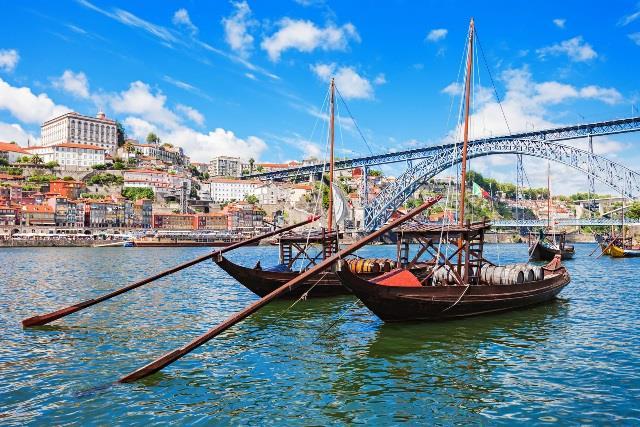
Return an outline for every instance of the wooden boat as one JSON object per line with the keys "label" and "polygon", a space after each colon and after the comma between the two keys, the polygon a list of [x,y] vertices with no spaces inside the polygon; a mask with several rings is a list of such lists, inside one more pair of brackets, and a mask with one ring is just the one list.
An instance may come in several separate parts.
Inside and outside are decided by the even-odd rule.
{"label": "wooden boat", "polygon": [[[398,236],[398,256],[401,267],[372,279],[368,279],[354,274],[346,263],[341,261],[337,274],[344,286],[351,290],[370,310],[384,321],[434,321],[511,310],[545,302],[554,298],[570,281],[569,274],[561,262],[561,254],[556,254],[551,261],[543,267],[524,264],[497,266],[485,259],[483,253],[485,232],[491,227],[487,221],[472,223],[464,220],[467,177],[466,173],[469,125],[470,91],[472,73],[474,24],[472,19],[470,25],[465,91],[464,134],[462,153],[458,220],[458,224],[415,224],[411,226],[404,225],[395,231]],[[423,256],[431,256],[431,266],[423,279],[412,274],[411,267],[417,264]],[[410,242],[414,243],[415,255],[410,256]]]}
{"label": "wooden boat", "polygon": [[634,249],[630,248],[626,248],[618,246],[615,244],[611,244],[608,250],[608,254],[613,257],[617,258],[630,257],[640,257],[640,249],[636,248]]}
{"label": "wooden boat", "polygon": [[631,238],[612,235],[611,236],[607,235],[605,236],[596,234],[595,237],[602,251],[602,254],[617,258],[640,257],[640,247],[634,246]]}
{"label": "wooden boat", "polygon": [[[453,254],[446,259],[440,251],[441,262],[422,281],[406,269],[397,269],[372,279],[357,276],[343,263],[337,273],[344,286],[351,290],[373,313],[386,322],[423,320],[443,320],[510,310],[547,302],[555,297],[569,282],[570,278],[558,255],[545,266],[539,268],[540,274],[530,274],[536,271],[535,266],[519,264],[501,267],[492,264],[482,258],[482,244],[485,232],[491,225],[487,223],[477,223],[464,226],[445,226],[444,234],[453,245],[462,240],[462,250],[452,250]],[[433,255],[436,250],[443,227],[436,225],[416,230],[402,230],[403,239],[410,237],[410,233],[417,235],[424,241],[429,241],[428,247]],[[463,252],[463,261],[454,266],[449,260]]]}
{"label": "wooden boat", "polygon": [[[213,258],[217,265],[243,285],[257,295],[263,297],[307,270],[338,251],[338,235],[336,231],[329,233],[324,230],[320,232],[298,233],[290,233],[284,234],[279,238],[280,252],[280,263],[271,267],[263,268],[259,260],[254,267],[245,267],[234,263],[222,255]],[[308,297],[326,297],[350,294],[351,292],[343,286],[333,269],[327,269],[316,278],[305,282],[295,290],[284,294],[282,298],[296,298],[306,293]],[[372,278],[389,271],[395,266],[395,262],[387,259],[364,259],[352,258],[348,261],[354,270],[363,277]],[[416,274],[420,274],[419,270],[424,270],[424,266],[416,266]]]}
{"label": "wooden boat", "polygon": [[554,259],[556,255],[560,255],[562,260],[572,259],[575,254],[575,249],[573,245],[566,244],[566,233],[554,233],[549,235],[544,235],[537,238],[533,239],[531,233],[529,236],[529,256],[530,260],[541,261],[550,261]]}
{"label": "wooden boat", "polygon": [[215,233],[200,233],[189,231],[158,231],[155,235],[133,240],[134,247],[225,247],[235,243],[243,241],[243,237],[235,235]]}
{"label": "wooden boat", "polygon": [[[279,245],[279,264],[265,268],[259,262],[252,268],[238,265],[221,255],[213,259],[217,265],[247,288],[259,296],[264,297],[280,287],[339,251],[339,233],[334,227],[333,191],[328,191],[327,228],[302,232],[293,232],[280,235],[277,242],[271,242]],[[350,291],[343,286],[332,268],[324,271],[317,277],[304,282],[294,291],[283,293],[282,298],[296,298],[304,295],[308,297],[323,297],[350,294]],[[395,267],[395,262],[388,260],[365,260],[361,262],[352,258],[353,269],[364,277],[371,278]],[[330,85],[330,131],[329,188],[333,188],[334,161],[335,83],[332,78]],[[416,273],[419,274],[420,266],[416,266]]]}

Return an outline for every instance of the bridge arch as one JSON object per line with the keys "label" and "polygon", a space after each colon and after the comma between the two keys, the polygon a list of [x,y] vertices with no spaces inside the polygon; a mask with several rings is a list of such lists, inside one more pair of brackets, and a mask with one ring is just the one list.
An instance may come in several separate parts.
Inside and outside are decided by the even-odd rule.
{"label": "bridge arch", "polygon": [[[547,140],[523,139],[506,139],[500,140],[481,140],[468,143],[468,158],[476,158],[498,154],[520,154],[549,160],[569,166],[607,185],[618,193],[631,197],[640,194],[640,174],[620,164],[578,148]],[[432,154],[406,171],[393,183],[389,185],[373,200],[364,207],[365,229],[374,231],[388,221],[394,211],[400,207],[424,182],[450,167],[461,162],[461,144],[456,145],[451,144],[442,146]]]}

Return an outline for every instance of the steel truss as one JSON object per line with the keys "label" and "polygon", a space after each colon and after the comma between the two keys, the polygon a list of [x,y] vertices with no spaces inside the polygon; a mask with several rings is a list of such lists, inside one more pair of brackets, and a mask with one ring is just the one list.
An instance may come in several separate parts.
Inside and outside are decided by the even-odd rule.
{"label": "steel truss", "polygon": [[[591,123],[522,133],[506,136],[501,136],[476,140],[470,143],[488,143],[528,139],[537,140],[553,140],[558,141],[589,137],[640,131],[640,117],[629,118]],[[425,159],[444,148],[453,146],[453,144],[431,146],[410,150],[387,153],[339,161],[335,162],[335,168],[340,170],[360,167]],[[266,180],[279,180],[297,178],[313,175],[320,176],[323,170],[328,170],[328,166],[323,163],[271,172],[248,175],[242,178],[248,178]]]}
{"label": "steel truss", "polygon": [[[620,164],[611,161],[605,158],[571,146],[560,144],[554,141],[517,138],[509,139],[490,139],[470,142],[468,148],[468,159],[497,154],[513,154],[530,156],[546,159],[566,165],[581,171],[589,177],[606,184],[617,193],[630,197],[640,194],[640,174]],[[444,145],[435,150],[424,160],[406,171],[394,182],[390,184],[373,200],[364,206],[365,220],[364,229],[373,231],[388,221],[393,212],[399,208],[424,182],[446,169],[461,162],[461,153],[458,146]]]}

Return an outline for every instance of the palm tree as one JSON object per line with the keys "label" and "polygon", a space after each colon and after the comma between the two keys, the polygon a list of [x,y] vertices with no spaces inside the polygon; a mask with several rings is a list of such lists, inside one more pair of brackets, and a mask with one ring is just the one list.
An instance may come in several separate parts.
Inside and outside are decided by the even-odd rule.
{"label": "palm tree", "polygon": [[255,162],[256,161],[252,158],[249,159],[250,173],[254,173],[253,172]]}
{"label": "palm tree", "polygon": [[33,155],[30,160],[34,165],[38,165],[43,163],[43,160],[39,155],[35,154],[37,155]]}

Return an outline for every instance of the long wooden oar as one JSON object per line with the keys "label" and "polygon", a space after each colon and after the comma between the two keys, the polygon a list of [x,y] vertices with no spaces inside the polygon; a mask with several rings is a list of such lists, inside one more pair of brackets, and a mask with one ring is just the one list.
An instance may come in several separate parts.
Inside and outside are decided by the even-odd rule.
{"label": "long wooden oar", "polygon": [[204,261],[211,259],[215,256],[261,240],[293,229],[310,223],[318,219],[320,216],[313,216],[304,221],[279,229],[239,242],[230,245],[205,255],[186,262],[167,270],[141,280],[112,292],[93,299],[87,300],[71,306],[49,313],[24,319],[22,322],[23,327],[39,326],[43,325],[104,301],[116,296],[154,281]]}
{"label": "long wooden oar", "polygon": [[331,266],[335,262],[350,253],[364,246],[369,242],[395,227],[399,224],[415,216],[441,199],[443,196],[437,196],[426,201],[423,205],[416,208],[405,215],[386,225],[366,237],[361,239],[330,257],[281,286],[269,294],[228,318],[217,326],[182,347],[168,353],[139,369],[119,379],[119,382],[132,382],[150,375],[158,371],[179,359],[210,340],[232,326],[238,323],[285,292],[295,289],[305,281]]}
{"label": "long wooden oar", "polygon": [[607,252],[608,249],[614,244],[615,240],[616,239],[612,239],[610,243],[609,243],[595,259],[597,259]]}

